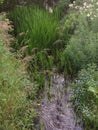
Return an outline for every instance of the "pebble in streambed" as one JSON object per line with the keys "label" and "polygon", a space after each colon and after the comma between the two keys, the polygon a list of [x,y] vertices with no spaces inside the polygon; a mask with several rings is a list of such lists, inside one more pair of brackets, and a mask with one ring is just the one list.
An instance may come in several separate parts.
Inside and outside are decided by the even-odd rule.
{"label": "pebble in streambed", "polygon": [[[46,96],[42,99],[41,104],[41,121],[42,121],[44,125],[44,129],[42,130],[83,130],[82,126],[78,124],[77,125],[76,118],[76,117],[70,101],[70,92],[65,93],[64,78],[65,77],[58,75],[54,75],[56,76],[52,77],[51,86],[49,90],[46,89],[44,95]],[[50,95],[51,99],[49,100],[47,93],[49,91],[50,91]],[[49,84],[47,83],[46,83],[46,85]],[[49,81],[45,81],[47,82]],[[47,88],[47,86],[45,87]]]}

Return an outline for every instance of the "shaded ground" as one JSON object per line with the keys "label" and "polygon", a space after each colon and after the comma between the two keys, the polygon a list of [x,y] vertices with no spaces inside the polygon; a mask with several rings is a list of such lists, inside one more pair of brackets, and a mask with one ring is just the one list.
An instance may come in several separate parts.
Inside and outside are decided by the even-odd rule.
{"label": "shaded ground", "polygon": [[[65,87],[65,85],[63,76],[55,75],[57,76],[52,77],[52,80],[50,86],[51,84],[51,88],[46,90],[45,91],[45,96],[42,100],[41,105],[41,113],[42,121],[44,125],[45,128],[43,129],[48,130],[82,130],[84,129],[80,126],[82,125],[77,124],[76,117],[71,104],[70,99],[71,94],[70,89],[69,91],[67,87],[66,89],[66,93],[65,90],[66,85]],[[48,82],[46,82],[46,87],[48,84]],[[50,90],[50,94],[49,96],[49,92]]]}

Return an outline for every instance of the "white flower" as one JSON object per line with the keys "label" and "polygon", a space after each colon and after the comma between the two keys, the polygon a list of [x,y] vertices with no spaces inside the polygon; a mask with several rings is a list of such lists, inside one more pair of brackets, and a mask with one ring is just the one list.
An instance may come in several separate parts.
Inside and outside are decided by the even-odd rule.
{"label": "white flower", "polygon": [[89,6],[86,6],[86,8],[89,8]]}
{"label": "white flower", "polygon": [[75,4],[75,1],[73,1],[73,4]]}
{"label": "white flower", "polygon": [[83,5],[86,6],[87,4],[85,1]]}
{"label": "white flower", "polygon": [[88,12],[87,17],[90,17],[90,14]]}
{"label": "white flower", "polygon": [[50,6],[49,8],[49,12],[52,13],[53,13],[53,10]]}
{"label": "white flower", "polygon": [[91,21],[92,20],[95,18],[91,17]]}
{"label": "white flower", "polygon": [[81,7],[79,7],[79,10],[82,11],[84,9]]}
{"label": "white flower", "polygon": [[76,6],[75,5],[75,9],[78,9],[80,7]]}
{"label": "white flower", "polygon": [[73,7],[73,4],[69,4],[69,7]]}

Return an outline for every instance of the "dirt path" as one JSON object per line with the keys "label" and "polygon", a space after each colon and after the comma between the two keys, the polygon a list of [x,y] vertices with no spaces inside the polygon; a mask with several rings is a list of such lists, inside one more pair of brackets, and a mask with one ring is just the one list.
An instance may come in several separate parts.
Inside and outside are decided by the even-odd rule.
{"label": "dirt path", "polygon": [[[48,94],[49,90],[50,89],[46,89],[45,92],[45,96],[42,100],[41,105],[41,113],[42,121],[45,127],[44,129],[47,130],[83,130],[81,126],[77,124],[75,117],[76,119],[76,117],[71,104],[70,99],[71,94],[70,91],[66,91],[65,93],[65,85],[63,76],[55,75],[57,76],[52,77],[51,83],[50,86],[51,84],[50,92],[50,96],[49,93]],[[48,84],[48,82],[46,82],[46,87]]]}

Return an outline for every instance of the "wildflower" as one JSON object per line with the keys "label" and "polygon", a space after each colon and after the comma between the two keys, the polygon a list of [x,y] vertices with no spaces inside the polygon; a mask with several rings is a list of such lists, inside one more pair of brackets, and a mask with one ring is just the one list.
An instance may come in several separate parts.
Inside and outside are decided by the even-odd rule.
{"label": "wildflower", "polygon": [[85,1],[83,5],[86,6],[87,4]]}
{"label": "wildflower", "polygon": [[81,7],[78,9],[81,11],[84,9]]}
{"label": "wildflower", "polygon": [[98,5],[98,2],[96,2],[96,5]]}
{"label": "wildflower", "polygon": [[92,20],[95,18],[91,17],[91,21]]}
{"label": "wildflower", "polygon": [[76,6],[75,5],[75,9],[78,9],[80,7]]}
{"label": "wildflower", "polygon": [[87,17],[90,17],[90,14],[88,12]]}
{"label": "wildflower", "polygon": [[69,7],[73,7],[73,4],[69,4]]}
{"label": "wildflower", "polygon": [[50,6],[49,8],[49,12],[52,13],[53,13],[53,10]]}
{"label": "wildflower", "polygon": [[75,4],[75,1],[73,1],[73,4]]}

